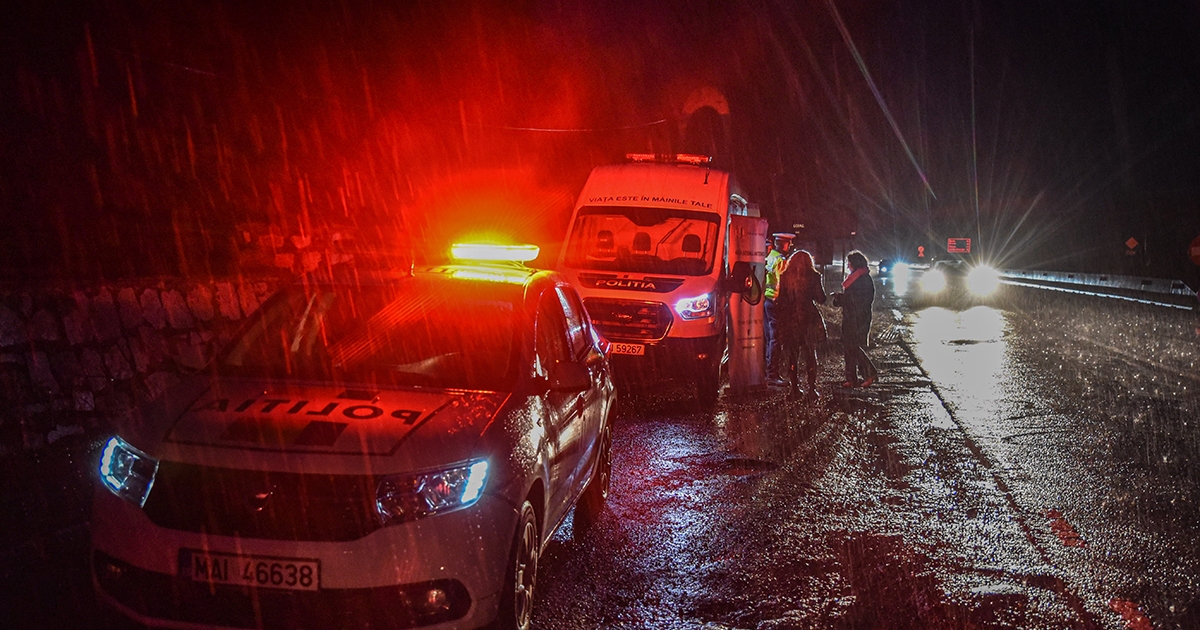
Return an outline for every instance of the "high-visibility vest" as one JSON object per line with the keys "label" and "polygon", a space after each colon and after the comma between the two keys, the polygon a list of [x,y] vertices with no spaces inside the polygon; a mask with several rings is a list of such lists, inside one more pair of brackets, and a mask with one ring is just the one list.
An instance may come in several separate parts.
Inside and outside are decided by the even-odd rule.
{"label": "high-visibility vest", "polygon": [[783,271],[783,267],[785,263],[785,256],[777,250],[773,250],[766,256],[766,262],[765,287],[764,294],[767,299],[774,300],[778,294],[779,280],[779,274]]}

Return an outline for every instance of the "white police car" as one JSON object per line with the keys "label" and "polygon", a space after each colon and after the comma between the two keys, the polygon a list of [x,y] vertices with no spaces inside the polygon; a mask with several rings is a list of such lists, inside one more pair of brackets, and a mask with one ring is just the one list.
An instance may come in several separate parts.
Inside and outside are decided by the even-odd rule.
{"label": "white police car", "polygon": [[[604,340],[593,332],[578,296],[562,277],[515,263],[459,264],[402,272],[338,265],[284,289],[268,300],[207,369],[184,380],[108,441],[101,456],[92,520],[94,585],[101,601],[145,626],[177,628],[474,628],[498,621],[501,628],[529,627],[540,551],[574,505],[577,529],[596,519],[609,489],[614,394]],[[476,259],[536,256],[536,248],[477,248],[462,255]]]}

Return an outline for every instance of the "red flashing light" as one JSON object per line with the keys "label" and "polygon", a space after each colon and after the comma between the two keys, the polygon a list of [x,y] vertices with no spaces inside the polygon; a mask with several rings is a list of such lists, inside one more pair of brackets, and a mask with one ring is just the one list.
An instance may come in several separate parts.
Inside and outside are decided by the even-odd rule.
{"label": "red flashing light", "polygon": [[538,256],[540,248],[534,245],[506,245],[479,243],[457,243],[452,246],[451,253],[452,257],[457,260],[507,262],[516,262],[521,263],[531,261]]}

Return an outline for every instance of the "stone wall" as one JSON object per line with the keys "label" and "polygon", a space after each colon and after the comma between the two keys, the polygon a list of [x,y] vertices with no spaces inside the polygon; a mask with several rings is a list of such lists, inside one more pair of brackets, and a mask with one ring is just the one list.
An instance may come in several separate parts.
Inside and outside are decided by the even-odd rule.
{"label": "stone wall", "polygon": [[107,430],[113,420],[128,412],[141,399],[155,396],[172,381],[180,366],[202,366],[230,337],[237,325],[284,281],[284,276],[267,276],[199,282],[170,279],[134,280],[87,288],[0,288],[0,459],[18,452],[39,449],[71,435],[93,436]]}

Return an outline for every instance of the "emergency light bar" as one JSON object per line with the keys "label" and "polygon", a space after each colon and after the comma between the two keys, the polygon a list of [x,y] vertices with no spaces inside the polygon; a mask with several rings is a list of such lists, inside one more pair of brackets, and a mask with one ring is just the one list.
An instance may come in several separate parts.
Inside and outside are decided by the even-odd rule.
{"label": "emergency light bar", "polygon": [[637,163],[646,162],[669,163],[682,163],[696,165],[708,164],[712,161],[713,157],[696,154],[668,154],[630,153],[625,156],[629,161]]}
{"label": "emergency light bar", "polygon": [[540,252],[540,248],[535,245],[506,245],[462,243],[452,245],[451,252],[452,259],[467,261],[512,262],[524,263],[536,259]]}

